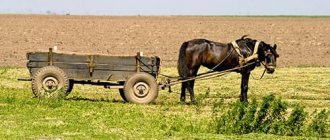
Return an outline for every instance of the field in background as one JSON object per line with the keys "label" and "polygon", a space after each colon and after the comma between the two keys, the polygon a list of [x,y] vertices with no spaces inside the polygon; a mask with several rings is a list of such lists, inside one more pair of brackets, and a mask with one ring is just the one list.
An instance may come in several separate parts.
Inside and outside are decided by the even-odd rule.
{"label": "field in background", "polygon": [[277,43],[280,56],[278,63],[279,67],[290,66],[330,66],[330,44],[329,40],[330,36],[330,18],[324,17],[315,18],[311,17],[224,17],[164,16],[155,17],[135,16],[131,17],[109,16],[50,16],[28,15],[0,15],[0,66],[18,66],[25,67],[25,53],[31,51],[47,51],[49,47],[58,46],[58,50],[82,53],[96,53],[114,55],[135,55],[137,51],[142,51],[146,55],[156,55],[161,57],[164,65],[176,65],[179,48],[184,41],[196,38],[204,38],[220,42],[230,42],[237,39],[246,34],[253,38],[264,41],[271,44]]}
{"label": "field in background", "polygon": [[[212,119],[212,107],[223,98],[226,106],[235,101],[238,100],[240,79],[239,74],[233,73],[218,78],[206,80],[197,81],[196,86],[196,94],[200,104],[196,105],[183,105],[179,103],[179,95],[178,93],[180,86],[173,86],[173,93],[168,93],[165,91],[161,91],[156,103],[149,105],[139,105],[124,103],[116,90],[109,90],[99,87],[84,85],[79,85],[75,86],[72,94],[70,94],[66,100],[41,100],[33,98],[29,82],[19,82],[15,79],[20,76],[28,76],[28,71],[24,68],[0,68],[0,137],[14,139],[31,138],[44,139],[67,138],[71,139],[102,138],[106,139],[113,138],[149,138],[154,139],[173,138],[178,139],[187,138],[216,139],[220,138],[224,139],[233,138],[268,139],[298,139],[303,137],[288,137],[260,134],[249,134],[240,136],[230,135],[222,135],[216,134],[210,126]],[[249,99],[255,98],[260,101],[263,96],[274,94],[277,97],[282,97],[282,100],[288,103],[289,107],[289,112],[294,105],[299,104],[305,107],[305,110],[311,113],[315,110],[329,109],[330,103],[330,68],[314,67],[315,68],[298,67],[296,68],[280,68],[272,75],[265,75],[264,79],[260,80],[251,80],[249,91]],[[163,68],[161,72],[171,75],[176,75],[176,68]],[[262,73],[262,69],[258,69],[253,72],[253,77],[258,77]],[[206,98],[202,98],[206,93],[210,95]]]}

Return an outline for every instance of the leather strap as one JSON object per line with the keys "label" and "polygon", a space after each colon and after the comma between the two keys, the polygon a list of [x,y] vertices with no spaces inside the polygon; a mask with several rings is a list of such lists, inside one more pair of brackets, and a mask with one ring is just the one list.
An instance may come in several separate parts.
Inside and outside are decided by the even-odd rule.
{"label": "leather strap", "polygon": [[254,59],[257,59],[258,57],[257,51],[258,51],[259,46],[260,42],[258,41],[255,43],[254,50],[252,55],[246,58],[243,57],[245,56],[243,56],[237,43],[235,42],[237,41],[232,41],[234,42],[231,42],[236,52],[238,53],[239,57],[239,62],[240,66],[242,66],[248,62]]}
{"label": "leather strap", "polygon": [[236,52],[237,52],[239,56],[244,58],[244,56],[243,56],[237,43],[235,42],[237,41],[232,41],[234,42],[231,42]]}

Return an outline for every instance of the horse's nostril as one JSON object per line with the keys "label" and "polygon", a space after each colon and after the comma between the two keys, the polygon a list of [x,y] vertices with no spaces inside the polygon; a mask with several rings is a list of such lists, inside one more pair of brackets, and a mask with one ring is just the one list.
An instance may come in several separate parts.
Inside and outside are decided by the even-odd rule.
{"label": "horse's nostril", "polygon": [[273,69],[269,69],[268,68],[267,73],[271,74],[274,73],[275,70]]}

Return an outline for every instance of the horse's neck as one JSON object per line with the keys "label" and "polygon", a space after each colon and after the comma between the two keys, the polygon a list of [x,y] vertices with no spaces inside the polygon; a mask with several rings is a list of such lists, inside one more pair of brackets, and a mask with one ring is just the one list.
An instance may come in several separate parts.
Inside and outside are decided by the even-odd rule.
{"label": "horse's neck", "polygon": [[249,55],[252,55],[254,50],[254,46],[248,46],[249,51]]}
{"label": "horse's neck", "polygon": [[253,46],[249,46],[246,44],[243,45],[245,46],[241,46],[241,53],[246,57],[252,55],[253,51],[254,51],[254,47]]}

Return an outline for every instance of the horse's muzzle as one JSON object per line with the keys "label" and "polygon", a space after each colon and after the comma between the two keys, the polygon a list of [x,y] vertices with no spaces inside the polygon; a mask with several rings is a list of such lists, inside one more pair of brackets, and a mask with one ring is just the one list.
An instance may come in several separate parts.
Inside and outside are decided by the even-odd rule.
{"label": "horse's muzzle", "polygon": [[267,73],[270,74],[274,73],[275,69],[275,66],[268,66],[270,65],[266,66]]}

